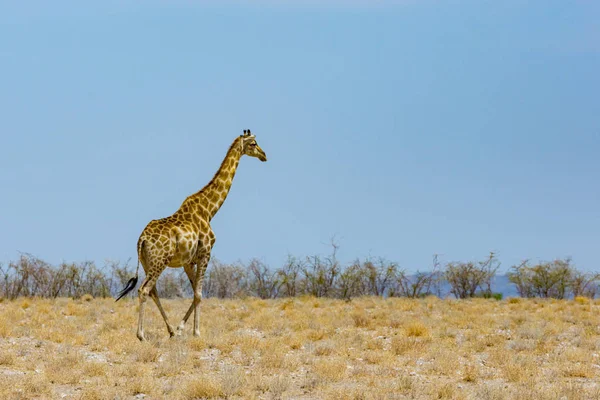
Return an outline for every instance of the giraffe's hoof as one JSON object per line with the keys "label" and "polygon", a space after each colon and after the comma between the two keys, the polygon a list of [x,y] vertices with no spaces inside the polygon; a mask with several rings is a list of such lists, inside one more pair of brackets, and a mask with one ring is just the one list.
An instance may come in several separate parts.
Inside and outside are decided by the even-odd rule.
{"label": "giraffe's hoof", "polygon": [[168,330],[170,337],[174,337],[176,335],[175,331],[171,325],[168,325]]}
{"label": "giraffe's hoof", "polygon": [[137,334],[137,338],[141,341],[143,342],[147,340],[146,339],[143,334]]}
{"label": "giraffe's hoof", "polygon": [[182,336],[182,331],[178,328],[175,330],[169,330],[170,338],[178,337]]}
{"label": "giraffe's hoof", "polygon": [[194,331],[193,336],[195,337],[199,337],[200,335],[200,331]]}

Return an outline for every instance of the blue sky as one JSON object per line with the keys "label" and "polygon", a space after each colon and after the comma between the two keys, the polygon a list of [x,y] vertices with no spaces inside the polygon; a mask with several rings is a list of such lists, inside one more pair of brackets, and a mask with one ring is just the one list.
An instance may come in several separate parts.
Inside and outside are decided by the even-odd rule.
{"label": "blue sky", "polygon": [[503,270],[525,258],[546,260],[570,255],[583,270],[598,270],[600,231],[600,3],[588,1],[291,1],[237,1],[26,2],[0,2],[0,260],[6,262],[27,251],[52,262],[135,258],[135,242],[147,222],[174,213],[186,196],[206,185],[218,167],[232,139],[250,127],[270,160],[243,159],[229,196],[212,223],[217,239],[212,256],[227,262],[258,257],[276,266],[288,255],[327,254],[329,238],[336,236],[343,262],[368,255],[389,258],[409,270],[429,268],[433,253],[445,261],[483,259],[490,250],[498,253]]}

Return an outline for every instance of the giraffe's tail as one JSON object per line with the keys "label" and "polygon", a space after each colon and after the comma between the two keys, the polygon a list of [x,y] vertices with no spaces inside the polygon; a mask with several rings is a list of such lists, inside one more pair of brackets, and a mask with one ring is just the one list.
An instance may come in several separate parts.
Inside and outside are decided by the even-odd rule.
{"label": "giraffe's tail", "polygon": [[135,277],[131,278],[128,282],[126,286],[122,291],[118,293],[118,296],[115,301],[117,301],[126,295],[133,290],[136,286],[138,281],[139,267],[142,254],[141,254],[144,242],[144,241],[141,237],[137,245],[138,260]]}

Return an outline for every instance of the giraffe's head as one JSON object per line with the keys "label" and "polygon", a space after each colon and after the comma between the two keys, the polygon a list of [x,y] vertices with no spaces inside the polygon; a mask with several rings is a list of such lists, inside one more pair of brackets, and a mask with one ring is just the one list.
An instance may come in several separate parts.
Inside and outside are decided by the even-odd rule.
{"label": "giraffe's head", "polygon": [[257,157],[260,161],[264,162],[268,161],[265,152],[261,149],[256,140],[256,136],[251,133],[250,129],[244,130],[244,134],[240,136],[241,145],[243,154],[253,157]]}

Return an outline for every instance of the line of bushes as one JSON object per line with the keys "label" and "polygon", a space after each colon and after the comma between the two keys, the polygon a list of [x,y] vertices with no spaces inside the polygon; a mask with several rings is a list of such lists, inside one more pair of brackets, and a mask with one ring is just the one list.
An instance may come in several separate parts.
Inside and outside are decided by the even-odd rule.
{"label": "line of bushes", "polygon": [[[448,295],[458,298],[481,297],[501,299],[503,294],[492,292],[492,283],[500,264],[493,252],[485,260],[473,262],[449,262],[443,265],[434,257],[432,266],[428,271],[409,274],[395,263],[382,259],[357,260],[343,267],[337,259],[337,247],[335,244],[330,256],[290,257],[284,265],[276,269],[271,268],[256,258],[247,263],[225,264],[215,259],[211,260],[203,285],[203,297],[233,298],[253,296],[265,299],[306,295],[347,299],[360,296],[391,296],[417,298],[432,295],[442,297]],[[52,298],[61,297],[78,298],[86,294],[96,297],[110,297],[122,289],[134,272],[136,266],[125,263],[108,261],[101,268],[92,262],[50,264],[29,254],[24,254],[16,261],[0,265],[0,297],[10,299],[23,296]],[[531,264],[526,261],[517,266],[513,266],[507,276],[522,297],[541,297],[564,298],[575,296],[595,297],[599,290],[600,274],[581,272],[574,267],[569,259],[561,259],[550,262]],[[160,297],[192,297],[190,282],[182,269],[167,269],[158,281],[157,287]]]}
{"label": "line of bushes", "polygon": [[599,288],[600,274],[591,272],[585,273],[578,270],[573,266],[571,260],[567,259],[558,259],[551,262],[532,264],[528,261],[523,261],[520,265],[512,267],[511,271],[507,274],[510,282],[515,285],[520,296],[529,298],[534,297],[552,298],[563,299],[572,296],[583,296],[593,298],[598,294]]}

